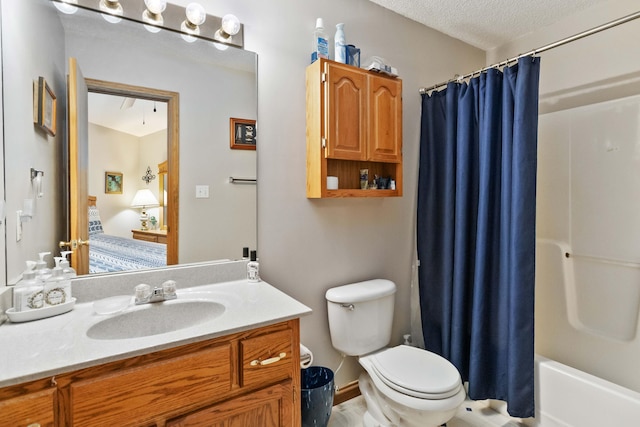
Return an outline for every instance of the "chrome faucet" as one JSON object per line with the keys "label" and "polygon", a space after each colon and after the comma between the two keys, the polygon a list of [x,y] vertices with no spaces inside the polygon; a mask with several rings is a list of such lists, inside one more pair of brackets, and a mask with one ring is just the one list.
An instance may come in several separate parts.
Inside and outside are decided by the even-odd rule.
{"label": "chrome faucet", "polygon": [[167,300],[176,299],[177,298],[176,289],[176,282],[172,280],[168,280],[163,283],[161,287],[155,287],[151,288],[151,286],[146,284],[140,284],[135,287],[135,304],[137,305],[149,303],[159,302]]}

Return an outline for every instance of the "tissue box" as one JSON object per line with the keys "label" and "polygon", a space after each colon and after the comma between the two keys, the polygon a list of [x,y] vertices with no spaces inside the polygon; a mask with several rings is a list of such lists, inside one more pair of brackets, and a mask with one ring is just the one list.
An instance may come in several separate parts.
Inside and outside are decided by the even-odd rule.
{"label": "tissue box", "polygon": [[350,65],[357,67],[360,67],[360,49],[356,47],[353,45],[347,45],[346,48],[346,54],[347,64]]}

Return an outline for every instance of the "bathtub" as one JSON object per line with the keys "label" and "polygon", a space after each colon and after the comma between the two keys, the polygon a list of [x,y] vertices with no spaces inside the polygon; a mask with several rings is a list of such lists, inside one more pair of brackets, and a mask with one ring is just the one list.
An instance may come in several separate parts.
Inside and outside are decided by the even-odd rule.
{"label": "bathtub", "polygon": [[552,360],[536,355],[535,361],[536,375],[536,418],[524,420],[526,426],[546,427],[582,427],[625,426],[640,425],[640,393],[631,390]]}

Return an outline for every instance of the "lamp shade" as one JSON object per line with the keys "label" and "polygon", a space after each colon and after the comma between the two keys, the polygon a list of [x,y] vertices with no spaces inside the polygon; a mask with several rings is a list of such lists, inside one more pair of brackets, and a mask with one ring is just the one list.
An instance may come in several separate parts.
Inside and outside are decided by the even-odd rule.
{"label": "lamp shade", "polygon": [[150,189],[139,189],[132,200],[131,207],[151,207],[160,205],[158,201]]}

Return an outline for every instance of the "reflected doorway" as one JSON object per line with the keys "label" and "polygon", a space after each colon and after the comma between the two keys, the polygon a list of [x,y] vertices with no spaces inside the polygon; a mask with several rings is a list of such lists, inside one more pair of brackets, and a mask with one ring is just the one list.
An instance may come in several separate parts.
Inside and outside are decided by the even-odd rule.
{"label": "reflected doorway", "polygon": [[[87,143],[93,151],[87,176],[90,182],[87,196],[97,196],[97,206],[105,207],[100,214],[101,225],[128,239],[149,241],[166,244],[166,265],[178,264],[179,143],[178,136],[179,118],[177,93],[90,79],[85,79],[89,95],[89,127],[93,129],[94,136]],[[149,188],[158,200],[160,193],[163,206],[155,206],[145,211],[130,205],[137,190]],[[131,131],[127,131],[108,116],[121,115],[127,117]],[[106,181],[114,176],[120,180],[121,187],[112,192]],[[108,104],[117,104],[117,113],[100,113],[99,109]],[[138,141],[133,149],[116,142],[119,134],[124,141]],[[146,213],[148,217],[146,224],[140,221],[141,213]],[[155,122],[163,116],[160,125]],[[98,145],[93,141],[97,134]],[[163,211],[161,223],[159,210]],[[129,170],[125,175],[121,170]],[[110,146],[116,150],[109,151]],[[164,170],[159,170],[161,164]],[[93,272],[107,272],[100,270]]]}

